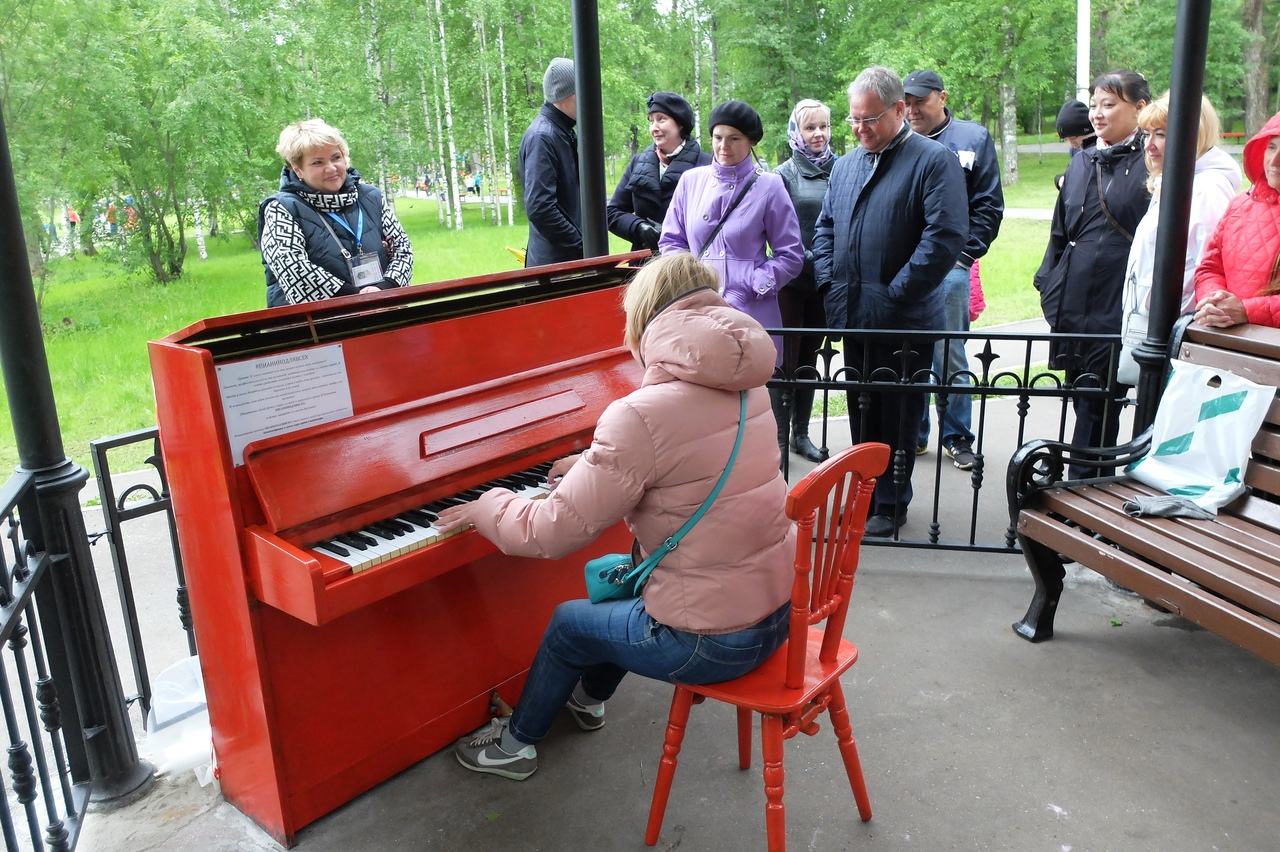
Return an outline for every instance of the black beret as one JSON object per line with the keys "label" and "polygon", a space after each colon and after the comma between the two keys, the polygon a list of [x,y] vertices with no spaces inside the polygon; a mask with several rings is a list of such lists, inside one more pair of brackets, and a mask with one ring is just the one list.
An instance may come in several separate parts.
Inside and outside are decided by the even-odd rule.
{"label": "black beret", "polygon": [[660,112],[669,116],[677,122],[681,129],[681,136],[687,138],[693,133],[693,110],[689,103],[681,96],[673,92],[658,91],[652,94],[647,101],[647,113]]}
{"label": "black beret", "polygon": [[723,124],[733,127],[745,135],[753,145],[759,142],[763,136],[763,129],[761,120],[757,112],[749,105],[741,101],[729,100],[712,109],[708,125],[709,129],[713,131],[716,126]]}

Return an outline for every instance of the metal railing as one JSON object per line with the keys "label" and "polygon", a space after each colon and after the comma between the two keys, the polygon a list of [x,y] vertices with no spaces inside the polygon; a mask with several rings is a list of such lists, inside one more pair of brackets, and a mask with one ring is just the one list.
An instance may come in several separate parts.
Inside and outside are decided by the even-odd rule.
{"label": "metal railing", "polygon": [[[933,402],[927,406],[934,419],[931,449],[915,463],[910,519],[891,539],[866,538],[869,545],[1019,553],[1005,501],[1005,475],[1009,459],[1021,444],[1036,438],[1067,440],[1073,420],[1068,414],[1077,400],[1096,400],[1104,409],[1104,418],[1127,406],[1123,387],[1096,374],[1054,370],[1048,367],[1050,345],[1056,342],[1088,342],[1108,351],[1109,375],[1114,376],[1121,343],[1117,335],[1072,336],[1038,333],[982,332],[947,333],[941,341],[963,341],[969,353],[969,370],[941,376],[933,370],[911,373],[909,352],[932,348],[932,341],[900,331],[827,330],[814,367],[785,364],[770,382],[770,388],[813,389],[816,403],[809,436],[819,446],[846,446],[851,432],[848,411],[853,408],[864,430],[871,394],[939,393],[937,404],[945,409],[947,394],[966,393],[972,395],[973,468],[957,471],[940,443]],[[893,367],[843,363],[843,349],[847,342],[893,344],[901,358]],[[907,453],[915,449],[918,424],[902,424],[902,439],[885,475],[892,477],[899,491],[907,479]],[[786,339],[816,332],[800,329],[770,329],[770,333]],[[789,481],[795,480],[796,456],[783,459]],[[996,487],[987,487],[993,473]]]}
{"label": "metal railing", "polygon": [[[176,599],[178,620],[185,633],[189,654],[197,653],[184,570],[157,428],[152,427],[91,442],[90,447],[105,525],[103,532],[89,534],[95,545],[103,536],[108,542],[137,692],[126,697],[130,704],[138,700],[144,720],[151,708],[151,686],[123,530],[123,523],[161,512],[165,512],[176,579]],[[152,443],[152,453],[144,461],[157,473],[159,488],[147,483],[135,483],[117,494],[110,465],[109,451],[145,442]]]}
{"label": "metal railing", "polygon": [[[0,827],[7,850],[74,850],[91,788],[82,741],[64,742],[59,694],[69,695],[69,686],[55,683],[50,673],[49,656],[63,647],[60,638],[46,644],[44,635],[57,636],[61,629],[49,582],[53,562],[47,553],[35,551],[24,533],[21,521],[38,517],[34,479],[29,473],[11,477],[0,489],[0,570],[0,637],[9,651],[0,663],[0,701],[3,705],[11,788],[0,777],[0,794],[8,804],[0,809]],[[78,738],[78,730],[67,735]]]}

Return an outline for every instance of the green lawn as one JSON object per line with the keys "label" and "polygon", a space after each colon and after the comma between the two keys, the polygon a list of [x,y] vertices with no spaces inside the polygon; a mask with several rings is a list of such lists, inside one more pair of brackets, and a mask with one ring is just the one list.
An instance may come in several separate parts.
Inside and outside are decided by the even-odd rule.
{"label": "green lawn", "polygon": [[[169,285],[157,285],[93,258],[54,260],[43,308],[45,342],[66,452],[76,461],[89,467],[88,442],[155,424],[146,342],[169,334],[203,318],[263,308],[265,287],[260,257],[247,238],[238,234],[208,240],[209,260],[199,260],[192,239],[184,277]],[[505,247],[524,248],[528,226],[518,214],[515,227],[497,227],[481,220],[478,204],[466,207],[464,230],[452,233],[440,225],[434,200],[400,198],[396,207],[414,246],[416,284],[518,268],[519,262]],[[988,308],[979,326],[1038,316],[1038,303],[1030,282],[1047,240],[1048,222],[1010,219],[983,264],[982,275]],[[6,398],[0,396],[0,470],[12,470],[18,462]],[[112,468],[122,471],[139,467],[147,454],[146,448],[112,454]],[[626,243],[611,237],[611,251],[627,251]],[[1035,172],[1042,177],[1052,186],[1052,168]],[[1030,171],[1024,155],[1024,180]],[[1010,200],[1009,206],[1032,206]]]}

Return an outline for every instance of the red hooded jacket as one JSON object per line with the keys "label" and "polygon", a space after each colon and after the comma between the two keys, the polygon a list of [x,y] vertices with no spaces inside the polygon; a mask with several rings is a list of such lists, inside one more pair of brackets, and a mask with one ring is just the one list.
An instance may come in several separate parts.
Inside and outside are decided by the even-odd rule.
{"label": "red hooded jacket", "polygon": [[1210,239],[1195,275],[1195,297],[1197,302],[1212,291],[1225,290],[1242,299],[1250,323],[1280,328],[1280,294],[1260,296],[1256,294],[1268,287],[1280,264],[1280,194],[1267,181],[1264,166],[1264,157],[1269,141],[1280,134],[1280,114],[1276,114],[1246,145],[1244,152],[1244,172],[1254,186],[1231,202]]}

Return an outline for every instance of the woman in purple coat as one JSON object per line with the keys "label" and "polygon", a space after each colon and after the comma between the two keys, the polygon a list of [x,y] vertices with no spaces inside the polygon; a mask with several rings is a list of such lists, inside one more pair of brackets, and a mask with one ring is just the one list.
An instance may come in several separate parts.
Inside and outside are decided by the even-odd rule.
{"label": "woman in purple coat", "polygon": [[[717,271],[721,296],[732,306],[746,313],[769,329],[782,326],[777,294],[803,267],[804,251],[796,212],[781,177],[757,167],[752,150],[764,135],[761,120],[754,109],[742,101],[728,101],[714,108],[710,116],[713,163],[688,170],[679,182],[664,221],[659,246],[661,252],[689,251]],[[779,429],[779,453],[787,453],[789,393],[769,388],[773,410]],[[777,363],[781,364],[781,341],[776,337]]]}

